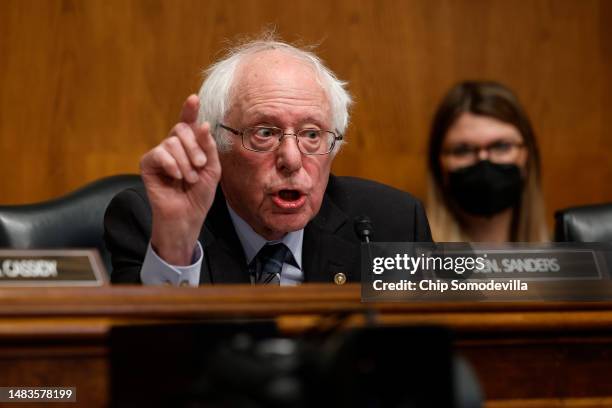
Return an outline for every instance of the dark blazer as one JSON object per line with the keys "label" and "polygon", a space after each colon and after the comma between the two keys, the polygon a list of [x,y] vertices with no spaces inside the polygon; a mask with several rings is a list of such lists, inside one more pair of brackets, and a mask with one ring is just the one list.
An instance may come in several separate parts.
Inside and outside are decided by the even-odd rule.
{"label": "dark blazer", "polygon": [[[373,230],[373,241],[384,242],[400,242],[431,241],[430,229],[421,203],[409,194],[379,183],[351,177],[330,176],[320,211],[305,227],[302,256],[302,264],[305,282],[333,282],[335,273],[344,272],[348,282],[360,282],[360,241],[354,230],[354,218],[365,214],[371,219]],[[140,272],[151,233],[151,210],[144,188],[132,188],[119,193],[111,202],[105,214],[105,242],[112,256],[113,269],[110,280],[114,283],[140,283]],[[199,236],[204,252],[204,257],[199,284],[220,283],[250,283],[244,252],[230,217],[223,194],[220,187]]]}

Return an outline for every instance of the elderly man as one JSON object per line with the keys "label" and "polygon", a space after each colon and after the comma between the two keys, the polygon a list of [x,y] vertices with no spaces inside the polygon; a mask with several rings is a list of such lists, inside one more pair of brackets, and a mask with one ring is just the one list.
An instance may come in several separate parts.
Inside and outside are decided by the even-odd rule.
{"label": "elderly man", "polygon": [[313,54],[275,40],[260,40],[238,47],[210,68],[198,96],[190,95],[183,105],[180,120],[161,143],[142,157],[141,166],[144,189],[125,190],[112,201],[105,218],[106,240],[113,262],[112,281],[151,284],[196,285],[214,283],[260,283],[294,285],[303,282],[332,282],[359,281],[360,240],[354,229],[354,219],[362,214],[370,218],[377,241],[431,241],[430,231],[421,204],[408,194],[374,182],[330,175],[331,164],[343,141],[351,99],[342,82]]}

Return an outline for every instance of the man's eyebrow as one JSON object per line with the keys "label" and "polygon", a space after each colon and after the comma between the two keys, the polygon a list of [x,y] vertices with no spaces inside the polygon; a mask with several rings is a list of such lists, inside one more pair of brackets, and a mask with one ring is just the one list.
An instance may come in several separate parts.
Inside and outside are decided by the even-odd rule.
{"label": "man's eyebrow", "polygon": [[324,122],[321,117],[308,116],[300,121],[300,125],[309,124],[311,124],[322,125]]}
{"label": "man's eyebrow", "polygon": [[261,123],[269,124],[270,125],[274,125],[278,123],[278,118],[273,115],[266,114],[262,113],[257,113],[250,116],[250,114],[246,121],[248,125],[257,125]]}
{"label": "man's eyebrow", "polygon": [[[263,123],[280,127],[282,127],[281,122],[277,116],[262,113],[258,113],[248,120],[248,123],[253,124]],[[299,120],[295,125],[302,126],[306,124],[311,124],[315,125],[320,126],[324,123],[321,116],[308,116]]]}

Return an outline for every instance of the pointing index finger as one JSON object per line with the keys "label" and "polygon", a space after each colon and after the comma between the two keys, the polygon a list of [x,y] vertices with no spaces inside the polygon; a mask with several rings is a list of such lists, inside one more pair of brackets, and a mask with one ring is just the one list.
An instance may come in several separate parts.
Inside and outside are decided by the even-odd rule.
{"label": "pointing index finger", "polygon": [[195,124],[197,120],[199,108],[200,104],[198,96],[192,93],[185,101],[182,108],[180,116],[180,121],[189,124]]}

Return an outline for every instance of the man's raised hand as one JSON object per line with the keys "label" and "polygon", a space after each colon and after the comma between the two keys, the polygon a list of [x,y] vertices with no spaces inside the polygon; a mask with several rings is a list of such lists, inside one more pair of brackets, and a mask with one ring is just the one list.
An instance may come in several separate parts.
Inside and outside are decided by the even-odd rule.
{"label": "man's raised hand", "polygon": [[221,174],[221,170],[216,145],[207,122],[199,126],[197,120],[199,101],[197,95],[190,95],[186,100],[181,111],[180,122],[173,127],[166,139],[142,157],[140,164],[142,177],[152,209],[152,232],[151,243],[157,254],[168,263],[177,266],[191,264],[193,251],[204,220],[210,209]]}

